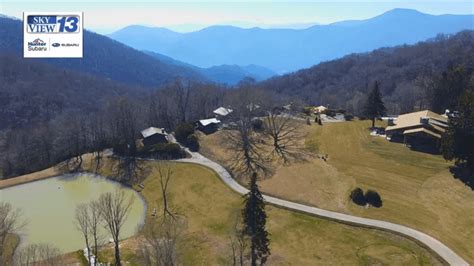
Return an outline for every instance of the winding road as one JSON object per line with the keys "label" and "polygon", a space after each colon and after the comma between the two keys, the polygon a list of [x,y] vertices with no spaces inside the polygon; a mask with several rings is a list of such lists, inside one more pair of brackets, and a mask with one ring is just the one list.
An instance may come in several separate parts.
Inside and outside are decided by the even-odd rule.
{"label": "winding road", "polygon": [[[380,229],[397,233],[408,237],[421,243],[433,251],[444,260],[451,265],[462,266],[470,264],[440,241],[426,234],[411,228],[405,226],[384,221],[359,217],[318,208],[289,201],[270,196],[264,195],[264,198],[268,203],[288,209],[306,213],[312,215],[340,222],[358,226]],[[180,162],[184,162],[198,164],[210,168],[216,172],[225,184],[235,191],[240,194],[246,194],[248,190],[233,179],[229,172],[221,165],[196,152],[192,152],[186,149],[192,157],[178,160]]]}

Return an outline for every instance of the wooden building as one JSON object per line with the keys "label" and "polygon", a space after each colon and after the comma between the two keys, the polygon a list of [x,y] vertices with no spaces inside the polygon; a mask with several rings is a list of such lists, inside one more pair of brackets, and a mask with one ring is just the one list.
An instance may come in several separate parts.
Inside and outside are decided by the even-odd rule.
{"label": "wooden building", "polygon": [[201,131],[206,134],[210,134],[215,132],[216,130],[217,132],[218,127],[221,122],[221,121],[215,118],[211,118],[207,119],[199,120],[197,124],[197,128]]}
{"label": "wooden building", "polygon": [[168,143],[168,135],[164,129],[162,128],[150,127],[141,131],[141,133],[143,138],[143,142],[142,140],[144,146],[147,147],[160,143]]}
{"label": "wooden building", "polygon": [[446,131],[448,127],[448,116],[438,114],[428,110],[410,113],[401,115],[395,120],[393,120],[393,125],[386,127],[385,132],[388,138],[394,141],[402,141],[411,146],[427,146],[439,147],[440,141],[443,135]]}

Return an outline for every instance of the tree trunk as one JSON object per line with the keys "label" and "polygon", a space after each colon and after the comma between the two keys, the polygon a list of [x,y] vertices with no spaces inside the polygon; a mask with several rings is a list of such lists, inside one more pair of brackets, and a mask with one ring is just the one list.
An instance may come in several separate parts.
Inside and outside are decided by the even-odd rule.
{"label": "tree trunk", "polygon": [[372,120],[372,129],[375,128],[375,117],[373,117]]}
{"label": "tree trunk", "polygon": [[88,262],[90,266],[91,258],[91,250],[89,246],[89,244],[87,244],[87,250]]}
{"label": "tree trunk", "polygon": [[115,265],[117,266],[121,266],[120,253],[119,246],[119,242],[117,239],[115,242]]}
{"label": "tree trunk", "polygon": [[257,264],[256,246],[255,243],[255,236],[252,236],[251,251],[251,264],[252,266],[256,266]]}
{"label": "tree trunk", "polygon": [[94,239],[94,256],[95,254],[94,266],[98,264],[98,244],[97,237],[95,234]]}

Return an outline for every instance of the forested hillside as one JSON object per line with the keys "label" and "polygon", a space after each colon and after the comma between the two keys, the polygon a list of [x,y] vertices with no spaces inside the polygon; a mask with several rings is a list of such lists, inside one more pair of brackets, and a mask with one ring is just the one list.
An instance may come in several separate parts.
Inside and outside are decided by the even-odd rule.
{"label": "forested hillside", "polygon": [[39,122],[46,122],[60,114],[66,112],[90,113],[98,110],[111,99],[118,96],[138,96],[144,92],[144,88],[125,86],[116,82],[70,70],[59,69],[44,63],[29,59],[25,59],[14,56],[0,54],[0,106],[0,130],[10,127],[17,127],[30,126]]}
{"label": "forested hillside", "polygon": [[433,78],[439,76],[451,67],[462,67],[471,74],[474,67],[474,31],[465,31],[452,36],[441,35],[434,39],[409,46],[400,46],[392,48],[382,48],[369,53],[353,54],[346,56],[341,59],[325,62],[312,67],[289,74],[273,78],[260,84],[264,88],[287,95],[296,96],[305,99],[308,103],[329,105],[335,108],[343,108],[356,113],[360,113],[365,102],[366,95],[373,86],[375,80],[379,82],[380,88],[389,113],[399,113],[411,111],[415,108],[427,108],[429,100],[426,96],[433,82]]}
{"label": "forested hillside", "polygon": [[[129,84],[155,88],[159,86],[170,82],[179,77],[198,80],[206,80],[206,78],[192,68],[166,63],[109,38],[86,30],[84,33],[84,57],[80,59],[46,59],[40,60],[59,67],[92,74]],[[4,53],[13,54],[22,57],[23,45],[23,40],[22,21],[4,17],[0,17],[0,48]]]}

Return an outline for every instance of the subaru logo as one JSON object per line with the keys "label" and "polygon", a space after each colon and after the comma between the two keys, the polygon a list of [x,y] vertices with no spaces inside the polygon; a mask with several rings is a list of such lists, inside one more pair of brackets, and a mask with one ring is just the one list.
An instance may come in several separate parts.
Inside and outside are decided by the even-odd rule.
{"label": "subaru logo", "polygon": [[60,43],[53,43],[52,46],[55,47],[59,47],[60,45]]}

